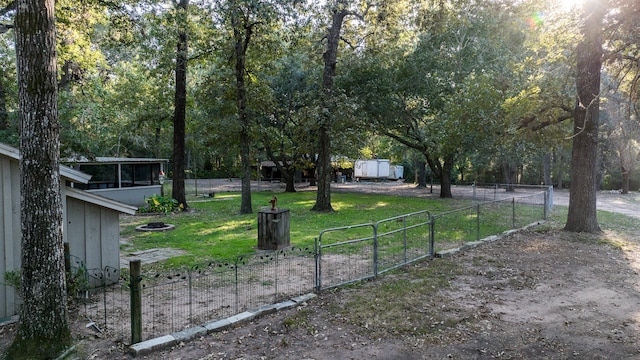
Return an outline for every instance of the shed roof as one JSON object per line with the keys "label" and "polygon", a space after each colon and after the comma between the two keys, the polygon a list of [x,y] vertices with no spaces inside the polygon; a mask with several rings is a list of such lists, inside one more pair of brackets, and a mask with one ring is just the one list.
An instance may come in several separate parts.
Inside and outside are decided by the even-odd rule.
{"label": "shed roof", "polygon": [[82,165],[91,164],[130,164],[151,163],[168,162],[168,159],[152,158],[134,158],[112,157],[96,157],[92,159],[85,157],[76,157],[72,158],[67,158],[62,160],[62,162],[70,164],[84,164]]}
{"label": "shed roof", "polygon": [[[90,175],[73,169],[67,166],[60,164],[60,174],[63,178],[72,182],[87,184],[92,176]],[[0,154],[15,160],[18,161],[20,160],[20,155],[19,150],[6,144],[0,143]]]}
{"label": "shed roof", "polygon": [[[93,193],[90,193],[67,186],[66,191],[67,196],[83,201],[127,214],[135,214],[137,208]],[[61,177],[70,181],[87,184],[91,176],[80,171],[75,170],[67,166],[60,164],[60,173]],[[20,156],[19,150],[15,148],[2,143],[0,143],[0,156],[4,156],[19,162]]]}
{"label": "shed roof", "polygon": [[117,211],[123,213],[131,215],[135,214],[137,210],[137,207],[122,203],[93,193],[69,187],[66,187],[66,196],[77,199],[86,202],[97,205]]}

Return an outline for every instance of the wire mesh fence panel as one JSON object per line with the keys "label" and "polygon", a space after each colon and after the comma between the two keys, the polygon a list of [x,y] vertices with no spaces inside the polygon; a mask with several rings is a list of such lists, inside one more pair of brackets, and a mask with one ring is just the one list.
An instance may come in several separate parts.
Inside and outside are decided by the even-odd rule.
{"label": "wire mesh fence panel", "polygon": [[274,281],[276,297],[277,302],[296,296],[308,293],[314,291],[315,281],[315,250],[313,246],[308,246],[304,247],[293,247],[277,251],[277,271]]}
{"label": "wire mesh fence panel", "polygon": [[210,263],[195,266],[190,270],[191,282],[190,295],[192,298],[190,312],[190,319],[192,325],[205,323],[214,319],[219,319],[231,316],[236,314],[236,288],[235,283],[236,279],[235,262],[208,262]]}
{"label": "wire mesh fence panel", "polygon": [[513,198],[486,202],[478,205],[478,213],[480,224],[483,225],[479,227],[478,240],[489,236],[499,234],[513,228]]}
{"label": "wire mesh fence panel", "polygon": [[271,265],[276,260],[269,255],[261,259],[261,263],[254,262],[242,263],[237,266],[236,298],[236,313],[241,312],[258,307],[263,304],[272,303],[275,298],[275,286],[274,288],[275,267]]}
{"label": "wire mesh fence panel", "polygon": [[397,267],[430,255],[430,215],[428,211],[422,211],[383,220],[376,223],[377,247],[377,272],[380,273]]}
{"label": "wire mesh fence panel", "polygon": [[514,221],[514,228],[519,228],[546,219],[547,213],[546,208],[548,205],[546,198],[547,195],[543,192],[535,194],[529,196],[517,197],[514,198],[514,212],[515,216]]}
{"label": "wire mesh fence panel", "polygon": [[127,281],[123,277],[119,269],[108,267],[103,270],[95,269],[87,271],[89,288],[86,289],[82,297],[75,299],[78,307],[78,312],[87,319],[87,325],[94,328],[96,331],[106,334],[110,337],[126,343],[130,342],[130,290]]}
{"label": "wire mesh fence panel", "polygon": [[157,274],[164,278],[165,282],[142,279],[142,336],[144,340],[186,329],[190,326],[189,317],[190,300],[189,293],[188,273]]}
{"label": "wire mesh fence panel", "polygon": [[321,290],[368,278],[375,276],[375,270],[373,224],[362,224],[353,226],[330,229],[323,231],[317,241],[319,250],[317,268],[317,289]]}
{"label": "wire mesh fence panel", "polygon": [[440,252],[458,247],[467,242],[476,241],[478,238],[478,210],[477,206],[471,206],[460,209],[435,215],[432,217],[433,225],[434,241],[435,251]]}

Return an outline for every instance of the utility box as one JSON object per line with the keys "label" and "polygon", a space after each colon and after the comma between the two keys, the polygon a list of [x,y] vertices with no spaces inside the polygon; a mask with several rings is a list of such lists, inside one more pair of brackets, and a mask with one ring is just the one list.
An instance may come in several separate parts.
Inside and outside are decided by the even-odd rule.
{"label": "utility box", "polygon": [[261,250],[277,250],[291,246],[290,245],[290,213],[289,209],[269,209],[265,210],[261,210],[258,214],[258,248]]}

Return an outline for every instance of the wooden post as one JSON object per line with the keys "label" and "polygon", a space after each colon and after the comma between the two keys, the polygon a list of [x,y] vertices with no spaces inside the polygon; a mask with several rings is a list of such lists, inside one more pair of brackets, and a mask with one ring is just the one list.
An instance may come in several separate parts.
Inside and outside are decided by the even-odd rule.
{"label": "wooden post", "polygon": [[130,305],[131,319],[131,343],[134,344],[142,341],[142,298],[141,275],[141,263],[140,259],[130,260],[130,289],[131,301]]}
{"label": "wooden post", "polygon": [[64,259],[65,271],[67,274],[71,274],[71,270],[70,251],[70,246],[68,242],[66,242],[63,244],[64,248]]}
{"label": "wooden post", "polygon": [[258,248],[262,250],[278,250],[290,246],[290,231],[289,220],[290,214],[289,209],[267,209],[259,212],[258,217]]}

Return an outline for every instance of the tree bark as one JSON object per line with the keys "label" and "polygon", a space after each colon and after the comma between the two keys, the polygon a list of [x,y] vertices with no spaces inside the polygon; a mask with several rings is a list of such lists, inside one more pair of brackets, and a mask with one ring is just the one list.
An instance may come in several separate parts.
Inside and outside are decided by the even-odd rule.
{"label": "tree bark", "polygon": [[451,175],[454,165],[454,157],[450,155],[444,157],[442,161],[439,159],[433,159],[427,154],[425,154],[427,161],[432,173],[432,176],[437,176],[440,182],[440,198],[452,198],[451,183]]}
{"label": "tree bark", "polygon": [[241,172],[241,203],[240,214],[252,214],[251,193],[251,182],[250,129],[249,117],[247,113],[247,95],[245,79],[245,72],[246,54],[252,34],[252,25],[242,24],[239,6],[234,1],[232,13],[232,22],[235,45],[235,55],[236,101],[238,117],[240,124],[240,132],[239,136],[240,144]]}
{"label": "tree bark", "polygon": [[178,34],[178,39],[176,53],[175,84],[174,115],[173,157],[172,197],[183,205],[183,210],[188,210],[188,205],[186,200],[185,179],[185,147],[186,125],[186,84],[188,41],[186,30],[187,26],[187,14],[188,0],[181,0],[177,5],[178,17],[178,26],[180,30]]}
{"label": "tree bark", "polygon": [[416,167],[416,171],[417,187],[426,188],[427,186],[426,162],[424,161],[417,160],[415,161]]}
{"label": "tree bark", "polygon": [[515,192],[514,184],[516,183],[517,165],[514,161],[511,161],[506,158],[502,165],[503,180],[506,186],[506,192]]}
{"label": "tree bark", "polygon": [[623,194],[627,194],[629,193],[629,189],[630,177],[629,170],[623,165],[621,165],[622,183],[622,188],[621,193]]}
{"label": "tree bark", "polygon": [[62,203],[60,190],[59,153],[60,124],[58,119],[57,102],[56,36],[54,10],[54,0],[20,0],[18,4],[15,20],[16,28],[16,49],[19,90],[19,106],[21,121],[20,149],[21,153],[20,164],[22,273],[20,318],[15,340],[5,354],[10,359],[33,358],[37,359],[54,358],[71,343],[68,318],[62,230]]}
{"label": "tree bark", "polygon": [[335,101],[333,91],[333,84],[336,71],[338,48],[341,30],[344,19],[348,14],[345,0],[337,0],[332,15],[332,21],[327,38],[327,49],[323,55],[324,59],[324,68],[322,86],[322,104],[323,112],[321,115],[318,133],[318,142],[319,146],[317,167],[318,175],[318,185],[316,201],[311,210],[318,211],[332,212],[333,210],[331,203],[331,190],[330,186],[332,178],[331,153],[331,132],[335,107]]}
{"label": "tree bark", "polygon": [[440,181],[441,185],[440,198],[453,198],[452,193],[451,186],[452,180],[451,176],[454,164],[453,156],[448,156],[444,158],[443,165],[440,171]]}
{"label": "tree bark", "polygon": [[552,186],[551,173],[551,164],[552,154],[549,152],[544,155],[543,160],[543,181],[544,185],[548,186]]}
{"label": "tree bark", "polygon": [[597,219],[596,202],[597,184],[599,104],[600,83],[603,52],[602,47],[602,25],[606,8],[597,1],[593,0],[585,2],[583,9],[583,16],[584,22],[582,30],[584,38],[577,46],[577,70],[576,81],[577,97],[574,122],[574,133],[572,145],[570,198],[568,216],[564,230],[575,232],[596,232],[600,231]]}

